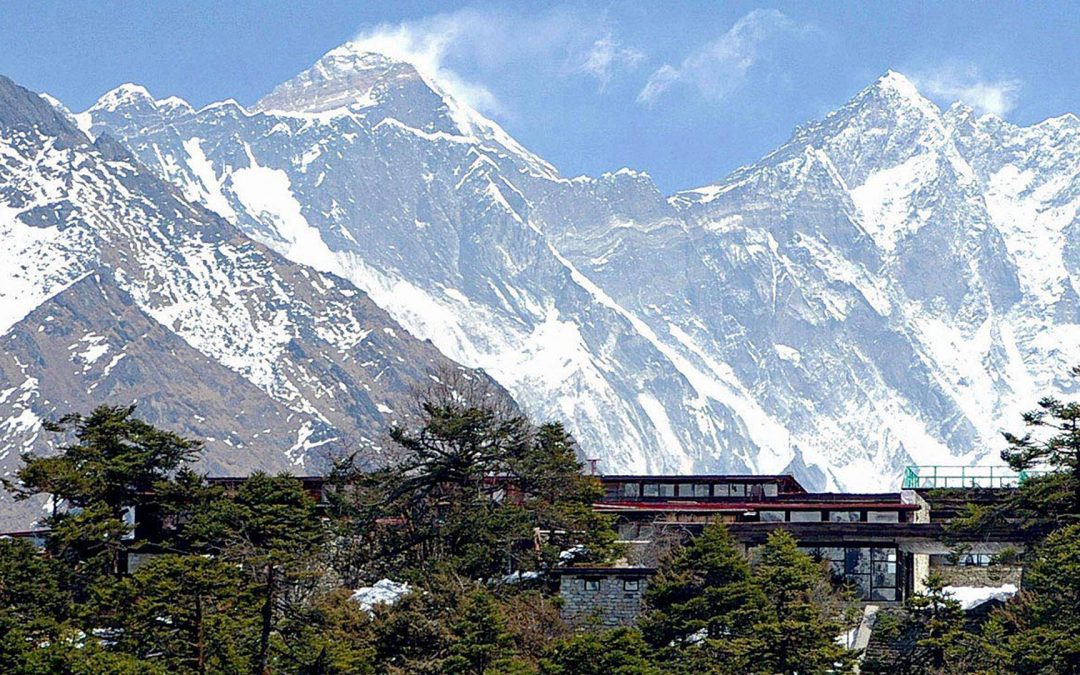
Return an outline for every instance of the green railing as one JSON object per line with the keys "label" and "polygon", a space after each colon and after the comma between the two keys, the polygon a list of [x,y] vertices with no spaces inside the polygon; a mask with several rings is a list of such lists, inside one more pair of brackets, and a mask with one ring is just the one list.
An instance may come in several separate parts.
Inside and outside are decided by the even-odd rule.
{"label": "green railing", "polygon": [[927,465],[923,466],[909,466],[905,468],[902,486],[905,489],[974,488],[1006,488],[1019,486],[1030,477],[1045,474],[1042,470],[1015,471],[1007,466],[960,466]]}

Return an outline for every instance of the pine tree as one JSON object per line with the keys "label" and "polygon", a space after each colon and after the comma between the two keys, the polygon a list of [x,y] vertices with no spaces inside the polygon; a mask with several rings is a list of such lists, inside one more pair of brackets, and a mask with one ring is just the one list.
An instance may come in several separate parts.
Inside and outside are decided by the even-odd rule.
{"label": "pine tree", "polygon": [[754,628],[755,633],[764,643],[762,651],[755,655],[755,672],[784,673],[807,673],[846,672],[852,665],[854,655],[835,641],[848,628],[842,620],[842,603],[833,590],[823,568],[798,548],[796,540],[785,530],[774,530],[759,552],[754,569],[754,579],[767,599],[768,611]]}
{"label": "pine tree", "polygon": [[343,588],[316,595],[311,602],[294,608],[285,615],[278,628],[283,648],[277,655],[279,669],[284,672],[296,672],[308,675],[374,675],[382,671],[377,668],[372,616],[350,597],[352,592]]}
{"label": "pine tree", "polygon": [[338,567],[346,578],[358,580],[390,577],[422,583],[433,569],[474,579],[499,578],[513,571],[551,568],[562,549],[581,544],[591,561],[607,560],[617,549],[610,518],[594,513],[590,505],[600,493],[597,479],[583,475],[570,437],[558,423],[537,427],[517,411],[492,401],[488,394],[440,388],[420,395],[418,428],[392,430],[399,460],[385,469],[372,473],[348,460],[339,463],[331,479],[333,507],[344,545]]}
{"label": "pine tree", "polygon": [[593,631],[580,633],[553,646],[547,657],[542,660],[540,668],[541,675],[659,675],[665,672],[671,672],[670,665],[665,669],[654,663],[652,651],[637,628],[619,628],[603,631]]}
{"label": "pine tree", "polygon": [[645,594],[646,609],[639,624],[645,638],[665,659],[685,663],[707,661],[714,664],[709,672],[746,672],[753,657],[762,647],[755,626],[765,606],[765,597],[754,582],[748,561],[723,524],[713,524],[704,528],[703,532],[662,562],[654,578],[650,581]]}
{"label": "pine tree", "polygon": [[[1023,421],[1032,430],[1022,436],[1004,433],[1009,448],[1002,452],[1002,458],[1015,470],[1047,469],[1062,474],[1067,479],[1061,487],[1068,496],[1064,500],[1065,512],[1073,523],[1080,515],[1080,403],[1062,401],[1053,397],[1046,397],[1038,402],[1038,408],[1023,414]],[[1049,438],[1036,438],[1033,432],[1049,431]],[[1080,366],[1071,370],[1073,377],[1080,376]]]}
{"label": "pine tree", "polygon": [[1010,672],[1070,674],[1080,673],[1080,523],[1055,531],[1034,552],[1024,574],[1024,592],[1006,611],[997,613],[984,628],[983,635],[996,660],[1007,663]]}
{"label": "pine tree", "polygon": [[189,526],[190,534],[204,549],[217,555],[223,560],[239,565],[255,597],[259,614],[255,655],[255,672],[268,672],[270,664],[271,642],[283,613],[298,591],[317,585],[326,571],[318,566],[319,553],[326,538],[326,529],[317,511],[315,503],[299,481],[288,475],[271,476],[256,472],[242,483],[234,495],[223,496],[207,506],[206,512],[194,514]]}
{"label": "pine tree", "polygon": [[171,671],[202,673],[210,672],[250,672],[251,639],[258,616],[247,592],[239,568],[220,559],[201,555],[170,555],[153,556],[112,590],[111,603],[117,607],[118,648],[144,659],[165,663]]}
{"label": "pine tree", "polygon": [[[949,524],[949,533],[956,539],[970,538],[970,533],[995,526],[1024,530],[1031,538],[1040,539],[1056,529],[1080,521],[1080,403],[1062,401],[1053,397],[1045,397],[1038,402],[1037,408],[1021,415],[1027,430],[1024,434],[1003,433],[1008,446],[1000,455],[1017,472],[1031,472],[1023,483],[1008,498],[989,505],[968,504],[961,516]],[[1072,369],[1071,376],[1080,376],[1080,367]]]}
{"label": "pine tree", "polygon": [[504,670],[510,666],[514,652],[512,637],[506,627],[505,621],[494,598],[484,589],[475,589],[462,599],[460,615],[451,627],[451,640],[448,657],[443,664],[443,671],[448,674],[477,675]]}
{"label": "pine tree", "polygon": [[37,646],[59,641],[70,628],[68,622],[74,611],[71,594],[65,590],[64,570],[55,560],[43,554],[30,541],[23,539],[0,539],[0,672],[18,672]]}
{"label": "pine tree", "polygon": [[83,593],[97,579],[104,575],[118,576],[123,572],[121,562],[128,545],[124,538],[132,531],[125,517],[129,509],[161,508],[164,495],[180,469],[198,456],[202,444],[158,429],[134,417],[134,407],[99,406],[88,416],[69,414],[56,421],[42,424],[47,431],[73,435],[76,442],[60,446],[58,454],[43,457],[30,453],[23,456],[23,467],[17,472],[18,484],[5,483],[21,499],[41,494],[51,494],[63,507],[45,520],[52,531],[48,547],[53,555],[66,559],[71,569],[77,570],[77,581]]}
{"label": "pine tree", "polygon": [[911,597],[907,603],[909,615],[918,628],[918,637],[913,663],[918,667],[934,673],[959,660],[963,650],[965,637],[964,616],[960,603],[945,590],[946,582],[940,575],[932,573],[924,581],[927,590]]}

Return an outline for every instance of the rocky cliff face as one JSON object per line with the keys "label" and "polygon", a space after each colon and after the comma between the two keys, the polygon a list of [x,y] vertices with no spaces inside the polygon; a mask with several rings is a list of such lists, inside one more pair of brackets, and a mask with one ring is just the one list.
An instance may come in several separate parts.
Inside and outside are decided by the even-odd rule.
{"label": "rocky cliff face", "polygon": [[536,416],[566,419],[589,457],[599,457],[607,471],[797,471],[814,485],[861,489],[892,486],[904,463],[964,463],[995,455],[998,429],[1015,426],[1015,413],[1047,389],[1068,390],[1064,367],[1078,361],[1076,282],[1080,125],[1072,115],[1022,129],[958,106],[942,111],[899,74],[888,73],[827,118],[803,126],[783,147],[715,184],[664,197],[647,175],[626,169],[598,177],[568,179],[407,65],[344,45],[248,110],[230,101],[196,110],[176,99],[157,100],[132,85],[113,91],[76,119],[93,137],[106,131],[180,191],[284,256],[351,280],[411,331],[461,363],[484,368]]}
{"label": "rocky cliff face", "polygon": [[[359,451],[376,462],[387,425],[409,422],[410,388],[455,365],[428,343],[416,339],[346,280],[290,261],[247,237],[215,213],[186,199],[105,134],[91,142],[60,109],[5,79],[0,80],[0,343],[0,467],[7,476],[17,467],[20,452],[48,450],[40,420],[102,403],[139,403],[139,414],[166,427],[207,441],[206,468],[217,473],[243,473],[257,468],[314,471],[333,447]],[[9,504],[5,495],[0,526],[23,520],[29,512]]]}

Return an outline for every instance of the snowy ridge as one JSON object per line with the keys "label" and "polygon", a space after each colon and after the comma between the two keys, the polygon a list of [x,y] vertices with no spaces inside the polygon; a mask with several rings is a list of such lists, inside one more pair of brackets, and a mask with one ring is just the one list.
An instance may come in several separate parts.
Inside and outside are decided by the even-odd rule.
{"label": "snowy ridge", "polygon": [[94,131],[107,130],[161,176],[280,254],[352,280],[403,325],[461,363],[485,369],[536,416],[566,419],[587,457],[600,457],[607,471],[780,471],[791,465],[824,488],[870,489],[893,486],[904,464],[993,460],[1000,429],[1014,426],[1016,412],[1046,388],[1063,387],[1064,366],[1080,358],[1076,232],[1080,193],[1080,123],[1071,115],[1021,129],[957,106],[945,112],[923,97],[905,76],[891,71],[831,115],[797,129],[788,143],[716,184],[664,197],[646,174],[627,169],[568,181],[492,123],[455,100],[411,65],[343,44],[243,114],[157,105],[147,118],[137,96],[91,109]]}
{"label": "snowy ridge", "polygon": [[[19,459],[14,449],[42,449],[35,421],[109,400],[125,403],[150,397],[146,413],[207,441],[213,465],[234,472],[291,465],[314,470],[329,445],[347,446],[375,461],[386,425],[409,417],[384,411],[405,410],[410,387],[426,380],[432,370],[457,367],[431,346],[417,340],[344,279],[321,272],[323,258],[304,254],[321,238],[305,221],[283,172],[261,166],[249,152],[242,167],[229,176],[229,192],[239,210],[252,212],[288,253],[292,245],[313,267],[293,263],[245,236],[225,220],[188,201],[104,134],[91,143],[53,104],[0,77],[0,185],[0,338],[6,341],[0,364],[0,392],[36,384],[22,396],[8,395],[0,406],[0,447],[7,451],[0,468],[9,475]],[[171,174],[188,176],[187,190],[221,208],[225,204],[220,181],[197,139],[185,139],[186,162],[164,165]],[[194,115],[190,107],[153,101],[143,89],[127,85],[112,92],[88,114],[118,114],[136,107],[141,115]],[[263,440],[251,434],[256,424],[267,429]]]}

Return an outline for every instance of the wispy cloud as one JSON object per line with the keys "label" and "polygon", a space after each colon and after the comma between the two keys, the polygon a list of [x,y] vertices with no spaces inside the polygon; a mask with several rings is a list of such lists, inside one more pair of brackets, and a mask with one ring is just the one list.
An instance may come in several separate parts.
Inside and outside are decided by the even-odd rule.
{"label": "wispy cloud", "polygon": [[980,113],[990,113],[1002,117],[1015,108],[1022,82],[1012,78],[990,79],[983,77],[976,66],[950,64],[932,70],[914,75],[913,79],[920,90],[932,97],[965,103]]}
{"label": "wispy cloud", "polygon": [[497,30],[474,11],[464,10],[453,13],[435,15],[412,21],[394,24],[383,23],[363,30],[352,41],[352,48],[362,51],[378,52],[392,58],[410,63],[423,75],[437,82],[452,95],[467,105],[488,114],[501,114],[505,108],[492,91],[481,83],[464,78],[447,65],[447,61],[455,51],[461,50],[474,40],[481,40],[499,36]]}
{"label": "wispy cloud", "polygon": [[[376,25],[363,30],[352,40],[354,48],[382,53],[413,64],[423,74],[436,81],[454,97],[486,114],[501,116],[508,112],[507,107],[488,86],[477,80],[483,73],[504,70],[510,66],[525,66],[562,75],[588,76],[597,79],[602,90],[620,70],[634,67],[646,58],[643,53],[621,43],[613,33],[603,14],[559,9],[530,14],[497,9],[486,10],[464,9],[400,23]],[[461,71],[471,72],[471,78],[462,75]]]}
{"label": "wispy cloud", "polygon": [[679,83],[694,87],[704,96],[713,100],[723,99],[744,81],[748,71],[761,57],[763,49],[768,41],[778,36],[804,30],[780,11],[757,9],[743,16],[726,32],[717,39],[701,47],[677,66],[666,64],[655,70],[637,96],[638,103],[650,105]]}
{"label": "wispy cloud", "polygon": [[617,70],[624,69],[632,69],[646,59],[646,55],[641,51],[623,45],[614,38],[611,33],[607,33],[594,41],[591,47],[584,56],[584,60],[579,67],[580,71],[595,77],[599,82],[601,91],[605,89]]}

